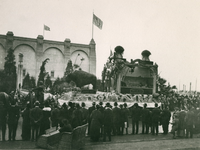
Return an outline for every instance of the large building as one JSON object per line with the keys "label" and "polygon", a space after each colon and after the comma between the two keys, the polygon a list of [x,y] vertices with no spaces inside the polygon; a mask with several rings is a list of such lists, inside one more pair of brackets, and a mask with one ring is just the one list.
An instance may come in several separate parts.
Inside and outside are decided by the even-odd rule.
{"label": "large building", "polygon": [[[70,39],[66,39],[63,41],[56,41],[44,40],[43,36],[39,35],[36,39],[31,38],[21,37],[14,36],[13,32],[8,31],[6,35],[0,35],[0,69],[4,69],[5,58],[7,54],[8,49],[10,48],[14,49],[17,71],[19,76],[19,69],[21,76],[22,80],[25,75],[29,72],[29,75],[34,77],[37,81],[40,70],[40,66],[41,66],[43,61],[48,58],[50,59],[45,66],[46,72],[48,72],[52,79],[54,80],[58,77],[63,77],[68,61],[71,60],[73,64],[77,64],[82,70],[90,73],[96,75],[96,45],[94,40],[92,39],[88,45],[84,44],[71,43]],[[21,53],[23,56],[23,62],[21,62],[22,67],[20,71],[19,67],[20,62],[19,57]],[[20,82],[18,80],[18,85]]]}

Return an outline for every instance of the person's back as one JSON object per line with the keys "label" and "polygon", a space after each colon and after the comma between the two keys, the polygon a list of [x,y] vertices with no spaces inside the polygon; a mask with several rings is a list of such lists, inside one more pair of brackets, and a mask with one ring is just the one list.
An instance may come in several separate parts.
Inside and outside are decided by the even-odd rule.
{"label": "person's back", "polygon": [[104,111],[104,113],[103,122],[104,126],[110,126],[111,128],[112,124],[113,118],[113,113],[111,109],[110,108],[106,108]]}
{"label": "person's back", "polygon": [[119,123],[120,122],[119,117],[120,119],[120,108],[116,107],[115,107],[112,109],[113,113],[113,119],[114,123]]}
{"label": "person's back", "polygon": [[142,109],[141,114],[141,121],[146,122],[149,120],[150,112],[147,108],[143,108],[145,109]]}
{"label": "person's back", "polygon": [[41,120],[43,116],[42,108],[41,110],[39,107],[34,107],[36,108],[31,109],[30,114],[31,122],[33,123],[38,122],[38,124]]}
{"label": "person's back", "polygon": [[138,107],[134,107],[133,109],[132,107],[131,113],[132,119],[136,121],[139,121],[140,120],[140,116],[141,112],[139,108]]}
{"label": "person's back", "polygon": [[159,108],[158,109],[158,105],[159,104],[155,103],[155,107],[152,112],[152,134],[154,135],[156,129],[156,135],[158,135],[158,131],[159,133],[158,128],[158,127],[160,119],[160,112],[161,112]]}
{"label": "person's back", "polygon": [[57,107],[53,109],[51,113],[51,120],[53,121],[54,120],[58,120],[60,117],[60,111]]}
{"label": "person's back", "polygon": [[152,121],[157,122],[160,120],[160,112],[161,112],[159,108],[158,109],[157,107],[153,109],[152,114]]}
{"label": "person's back", "polygon": [[193,125],[194,123],[194,116],[195,118],[194,113],[193,111],[189,111],[186,113],[185,122],[186,120],[186,125]]}

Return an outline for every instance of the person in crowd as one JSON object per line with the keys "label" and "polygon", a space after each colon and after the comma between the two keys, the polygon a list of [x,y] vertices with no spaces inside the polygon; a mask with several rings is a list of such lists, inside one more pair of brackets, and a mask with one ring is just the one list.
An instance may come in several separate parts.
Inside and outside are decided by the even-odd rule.
{"label": "person in crowd", "polygon": [[19,108],[16,104],[16,100],[15,99],[11,99],[10,103],[10,107],[8,109],[8,120],[9,136],[9,141],[11,141],[11,140],[15,141],[17,128],[18,124],[18,122],[20,115]]}
{"label": "person in crowd", "polygon": [[125,126],[123,127],[127,130],[126,131],[127,136],[128,134],[129,120],[130,112],[128,108],[127,109],[127,105],[128,104],[124,103],[124,107],[125,119],[124,117],[125,121]]}
{"label": "person in crowd", "polygon": [[161,122],[163,130],[163,134],[166,134],[164,135],[168,134],[168,129],[171,116],[171,112],[169,111],[169,107],[167,106],[165,106],[165,108],[161,113]]}
{"label": "person in crowd", "polygon": [[59,111],[58,106],[59,105],[55,104],[53,110],[51,111],[51,115],[52,127],[56,127],[57,130],[58,128],[60,116],[60,109]]}
{"label": "person in crowd", "polygon": [[46,101],[44,103],[44,108],[42,109],[43,113],[43,116],[41,120],[40,133],[40,135],[45,134],[45,130],[50,129],[50,122],[51,112],[51,108],[49,107],[49,103],[50,102]]}
{"label": "person in crowd", "polygon": [[31,136],[31,131],[30,116],[29,118],[30,114],[30,109],[31,105],[28,101],[26,107],[22,112],[22,116],[23,120],[22,125],[22,139],[25,140],[30,140]]}
{"label": "person in crowd", "polygon": [[106,140],[106,136],[108,136],[109,141],[111,141],[111,131],[113,120],[113,114],[112,110],[110,106],[110,105],[109,101],[107,104],[106,102],[106,106],[103,113],[103,122],[104,130],[103,139],[104,143]]}
{"label": "person in crowd", "polygon": [[172,124],[172,128],[171,132],[173,135],[174,140],[176,138],[176,134],[175,134],[177,130],[178,132],[178,125],[179,123],[178,114],[174,114],[174,116]]}
{"label": "person in crowd", "polygon": [[90,117],[92,113],[96,108],[94,107],[96,107],[96,103],[94,102],[93,102],[91,107],[89,107],[88,112],[88,135],[90,135],[90,131],[91,121],[91,117]]}
{"label": "person in crowd", "polygon": [[178,117],[179,117],[178,133],[179,138],[180,137],[184,137],[185,135],[185,127],[186,123],[185,122],[186,112],[183,110],[182,109],[179,113]]}
{"label": "person in crowd", "polygon": [[81,105],[82,119],[82,125],[86,124],[88,121],[88,109],[85,108],[85,106],[86,106],[84,102],[83,101]]}
{"label": "person in crowd", "polygon": [[152,112],[152,135],[154,135],[155,133],[155,129],[156,131],[156,135],[158,135],[159,131],[158,129],[160,118],[160,112],[161,112],[159,108],[158,109],[158,105],[159,104],[155,103],[155,107]]}
{"label": "person in crowd", "polygon": [[9,99],[8,94],[7,96],[4,92],[0,92],[0,129],[2,133],[2,141],[6,141],[5,136],[6,132],[6,128],[7,114],[10,103],[9,105]]}
{"label": "person in crowd", "polygon": [[95,142],[99,141],[100,135],[100,128],[102,124],[102,115],[100,111],[99,110],[100,107],[98,106],[100,105],[96,105],[96,108],[92,113],[90,117],[91,119],[90,135],[91,140]]}
{"label": "person in crowd", "polygon": [[113,113],[113,135],[120,135],[120,118],[119,120],[120,116],[120,112],[121,112],[120,108],[116,107],[118,106],[118,104],[116,101],[114,104],[114,108],[112,109]]}
{"label": "person in crowd", "polygon": [[67,119],[71,125],[71,116],[69,116],[68,105],[67,107],[66,103],[63,103],[63,104],[60,111],[60,126],[61,128],[64,124],[62,122],[63,119]]}
{"label": "person in crowd", "polygon": [[30,111],[31,127],[32,133],[31,132],[32,136],[31,140],[34,141],[38,139],[40,126],[41,125],[41,121],[43,117],[43,113],[42,109],[39,108],[40,103],[38,102],[40,101],[36,101],[34,105],[36,106],[32,109]]}
{"label": "person in crowd", "polygon": [[120,119],[119,117],[120,125],[120,135],[123,135],[125,126],[126,119],[126,115],[125,111],[123,107],[123,104],[118,105],[120,106]]}
{"label": "person in crowd", "polygon": [[131,110],[132,124],[132,134],[138,134],[139,126],[140,115],[141,113],[140,109],[138,105],[138,103],[135,103],[133,106],[132,110]]}
{"label": "person in crowd", "polygon": [[186,124],[186,137],[187,139],[190,133],[190,138],[193,138],[194,122],[195,122],[194,118],[195,120],[195,114],[194,113],[195,109],[193,108],[189,108],[189,110],[186,114],[185,118]]}
{"label": "person in crowd", "polygon": [[200,133],[200,111],[199,107],[197,107],[195,113],[196,118],[195,116],[196,119],[195,120],[195,133]]}
{"label": "person in crowd", "polygon": [[[99,105],[100,106],[99,110],[102,114],[103,116],[104,109],[102,100],[101,102],[100,100]],[[103,135],[103,126],[101,126],[100,132],[101,138]]]}
{"label": "person in crowd", "polygon": [[72,127],[68,120],[67,119],[63,119],[62,121],[63,125],[64,126],[60,128],[59,131],[59,132],[63,133],[64,132],[72,132]]}
{"label": "person in crowd", "polygon": [[76,103],[76,108],[73,112],[72,123],[72,127],[75,128],[82,125],[82,119],[83,121],[82,117],[83,119],[82,114],[81,108],[79,104],[80,103]]}
{"label": "person in crowd", "polygon": [[[68,102],[68,106],[69,106],[68,113],[65,113],[68,117],[65,118],[68,119],[69,123],[72,124],[72,119],[74,119],[72,118],[73,117],[73,112],[75,110],[75,103],[72,102],[70,101]],[[68,118],[69,117],[69,118]]]}
{"label": "person in crowd", "polygon": [[177,107],[174,108],[173,116],[172,116],[174,120],[175,115],[176,113],[178,117],[179,113],[179,108]]}
{"label": "person in crowd", "polygon": [[147,135],[149,132],[149,124],[150,112],[147,108],[147,104],[145,103],[143,106],[143,108],[141,112],[141,116],[142,126],[142,134],[146,133]]}

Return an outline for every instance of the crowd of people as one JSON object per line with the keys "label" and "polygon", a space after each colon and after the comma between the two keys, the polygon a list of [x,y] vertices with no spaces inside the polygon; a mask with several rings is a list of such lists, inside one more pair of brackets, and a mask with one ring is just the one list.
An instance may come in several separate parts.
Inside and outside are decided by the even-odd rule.
{"label": "crowd of people", "polygon": [[[70,132],[77,127],[88,123],[88,131],[87,133],[90,137],[92,141],[99,141],[101,137],[104,142],[107,138],[111,142],[111,137],[125,134],[139,134],[139,129],[141,126],[141,134],[147,134],[158,135],[159,131],[159,125],[162,125],[163,130],[163,134],[168,134],[168,131],[172,133],[174,138],[177,136],[182,137],[191,137],[192,139],[194,133],[200,133],[200,110],[196,102],[192,103],[187,102],[187,106],[182,104],[182,101],[177,101],[177,105],[173,106],[174,111],[170,111],[170,103],[163,103],[162,107],[158,107],[157,102],[154,108],[148,108],[148,103],[144,103],[143,109],[136,101],[131,107],[127,107],[126,101],[122,104],[118,105],[118,102],[114,102],[112,107],[110,102],[93,102],[91,108],[90,106],[87,110],[85,102],[78,103],[72,102],[65,103],[61,106],[56,103],[51,103],[47,100],[41,105],[38,100],[34,103],[34,107],[33,109],[28,101],[25,109],[21,110],[17,104],[16,100],[11,98],[8,105],[5,96],[0,94],[0,125],[2,132],[2,140],[5,141],[6,125],[8,123],[8,140],[10,141],[15,140],[17,131],[18,121],[21,115],[23,119],[21,136],[23,140],[29,140],[36,141],[40,135],[45,134],[45,130],[54,127],[61,132]],[[169,124],[172,123],[172,130],[169,131]],[[128,128],[132,128],[131,133],[129,132]],[[171,117],[173,118],[171,123],[170,121]]]}

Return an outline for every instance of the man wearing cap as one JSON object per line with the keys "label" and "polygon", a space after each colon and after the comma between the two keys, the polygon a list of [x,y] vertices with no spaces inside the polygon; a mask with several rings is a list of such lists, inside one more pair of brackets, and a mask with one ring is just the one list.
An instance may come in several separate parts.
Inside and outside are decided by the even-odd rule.
{"label": "man wearing cap", "polygon": [[37,101],[35,102],[35,106],[32,110],[31,108],[30,115],[31,122],[32,134],[32,141],[37,140],[39,135],[39,131],[42,117],[43,117],[43,113],[42,109],[39,108],[40,103]]}
{"label": "man wearing cap", "polygon": [[109,141],[111,141],[111,131],[113,120],[113,113],[110,107],[110,103],[106,103],[106,105],[105,109],[103,113],[103,121],[104,129],[103,140],[105,143],[106,139],[106,134],[108,137]]}

